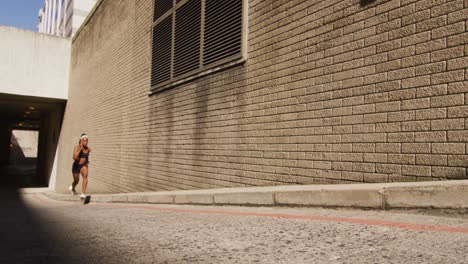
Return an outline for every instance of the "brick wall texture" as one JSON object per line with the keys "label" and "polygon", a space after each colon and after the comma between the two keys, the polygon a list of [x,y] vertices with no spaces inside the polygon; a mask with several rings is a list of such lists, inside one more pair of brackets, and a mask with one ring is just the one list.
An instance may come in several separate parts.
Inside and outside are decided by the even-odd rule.
{"label": "brick wall texture", "polygon": [[248,0],[248,58],[245,63],[150,96],[152,0],[103,0],[101,5],[73,43],[69,101],[67,105],[60,142],[59,161],[59,191],[71,183],[72,150],[82,132],[88,133],[93,151],[90,157],[90,192],[122,192],[295,184],[413,181],[452,179],[466,179],[468,141],[468,0],[379,0],[375,1],[339,0]]}

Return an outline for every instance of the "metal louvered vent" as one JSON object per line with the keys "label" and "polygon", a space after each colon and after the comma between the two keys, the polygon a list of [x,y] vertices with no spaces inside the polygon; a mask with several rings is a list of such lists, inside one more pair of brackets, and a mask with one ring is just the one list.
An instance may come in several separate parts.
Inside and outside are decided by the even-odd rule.
{"label": "metal louvered vent", "polygon": [[203,64],[206,65],[222,60],[241,53],[242,41],[242,0],[206,0],[205,15],[204,55],[203,60]]}
{"label": "metal louvered vent", "polygon": [[160,23],[153,28],[152,56],[152,65],[151,86],[157,85],[169,80],[170,80],[171,66],[172,25],[172,16],[169,16]]}
{"label": "metal louvered vent", "polygon": [[151,92],[158,92],[168,88],[225,68],[243,62],[244,48],[246,47],[243,32],[244,26],[244,4],[249,0],[154,0],[154,15],[152,27],[152,39]]}
{"label": "metal louvered vent", "polygon": [[174,78],[196,69],[200,68],[200,49],[201,27],[201,0],[190,0],[175,12],[175,38],[174,61]]}
{"label": "metal louvered vent", "polygon": [[154,3],[154,16],[153,21],[155,21],[162,16],[173,7],[173,0],[155,0]]}

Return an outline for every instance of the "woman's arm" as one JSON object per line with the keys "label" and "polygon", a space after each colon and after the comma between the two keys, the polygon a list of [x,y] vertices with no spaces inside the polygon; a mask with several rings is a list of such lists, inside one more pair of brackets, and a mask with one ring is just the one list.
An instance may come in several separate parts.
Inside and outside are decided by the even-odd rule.
{"label": "woman's arm", "polygon": [[73,156],[73,160],[78,160],[79,158],[79,154],[81,150],[81,146],[75,146],[74,149]]}

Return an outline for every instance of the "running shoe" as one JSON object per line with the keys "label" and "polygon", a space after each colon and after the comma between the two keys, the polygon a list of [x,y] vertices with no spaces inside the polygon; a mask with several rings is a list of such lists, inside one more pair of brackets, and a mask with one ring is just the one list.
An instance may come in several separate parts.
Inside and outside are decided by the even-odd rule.
{"label": "running shoe", "polygon": [[72,185],[70,185],[69,188],[68,188],[72,195],[76,195],[76,192]]}

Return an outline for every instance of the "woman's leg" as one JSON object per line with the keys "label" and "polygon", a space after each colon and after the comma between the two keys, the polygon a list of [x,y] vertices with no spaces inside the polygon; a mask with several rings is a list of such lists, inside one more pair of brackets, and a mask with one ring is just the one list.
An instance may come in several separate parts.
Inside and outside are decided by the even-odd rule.
{"label": "woman's leg", "polygon": [[79,174],[81,173],[77,172],[73,172],[73,178],[74,180],[72,184],[72,190],[75,190],[76,185],[78,185],[79,181]]}
{"label": "woman's leg", "polygon": [[83,166],[81,169],[81,174],[83,177],[82,189],[82,193],[85,194],[86,192],[88,181],[88,168],[87,166]]}

